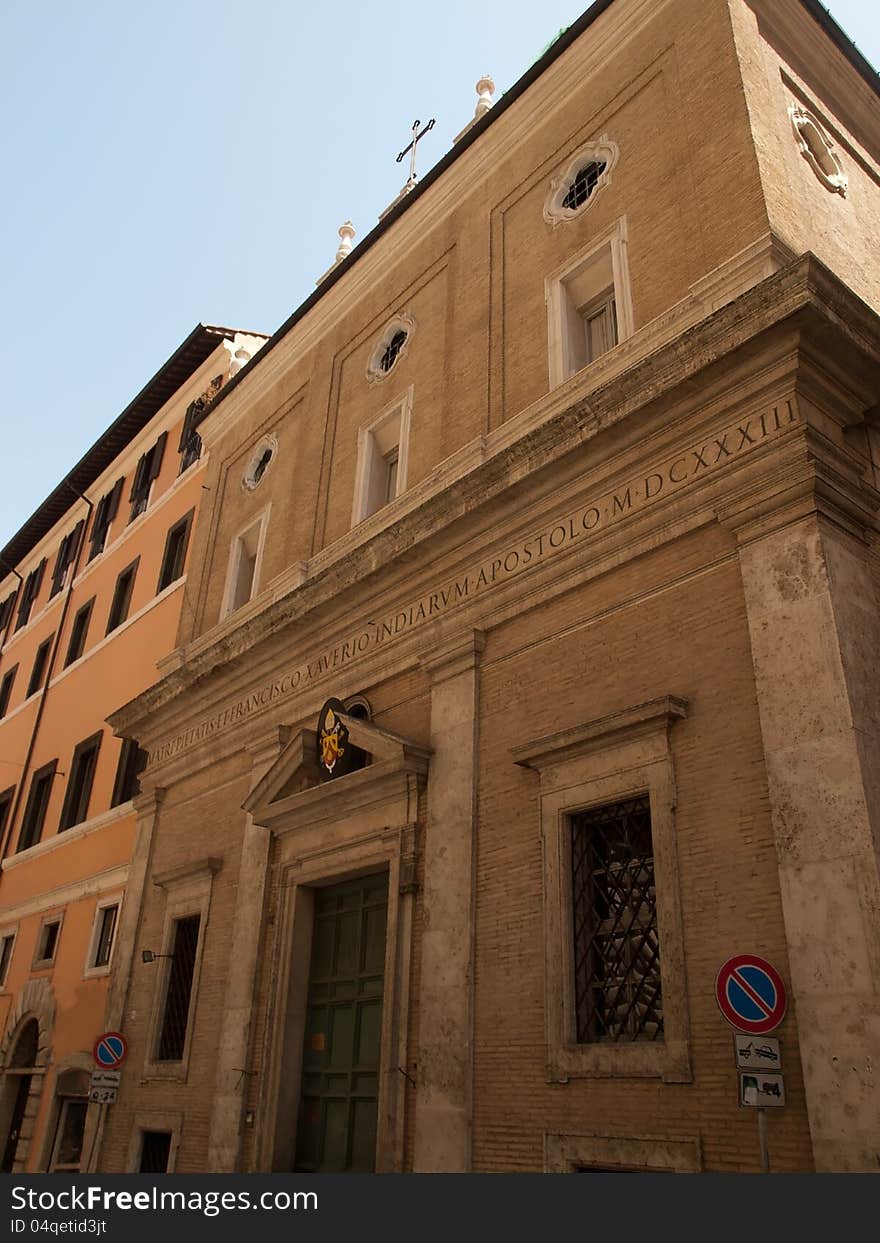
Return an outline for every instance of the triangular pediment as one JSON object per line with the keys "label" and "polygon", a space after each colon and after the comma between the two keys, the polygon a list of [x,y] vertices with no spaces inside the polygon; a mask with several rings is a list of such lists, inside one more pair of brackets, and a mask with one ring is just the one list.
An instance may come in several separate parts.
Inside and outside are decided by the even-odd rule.
{"label": "triangular pediment", "polygon": [[331,799],[335,792],[350,788],[352,781],[362,786],[381,779],[396,771],[409,771],[421,776],[427,775],[430,749],[368,721],[341,713],[336,715],[348,730],[350,742],[367,754],[368,762],[364,768],[332,780],[324,779],[317,761],[317,738],[314,730],[306,729],[299,731],[289,740],[276,760],[260,780],[242,805],[259,824],[275,819],[307,793],[320,788]]}

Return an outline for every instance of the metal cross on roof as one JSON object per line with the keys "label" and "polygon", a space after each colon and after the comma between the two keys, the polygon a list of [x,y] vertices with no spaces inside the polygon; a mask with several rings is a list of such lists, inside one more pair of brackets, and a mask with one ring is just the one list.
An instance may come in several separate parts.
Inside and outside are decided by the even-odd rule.
{"label": "metal cross on roof", "polygon": [[417,179],[415,170],[416,152],[416,143],[436,124],[433,117],[421,130],[421,121],[416,119],[412,127],[413,136],[410,144],[401,151],[396,158],[396,162],[400,163],[408,152],[411,152],[409,177],[404,189],[409,191],[416,183]]}

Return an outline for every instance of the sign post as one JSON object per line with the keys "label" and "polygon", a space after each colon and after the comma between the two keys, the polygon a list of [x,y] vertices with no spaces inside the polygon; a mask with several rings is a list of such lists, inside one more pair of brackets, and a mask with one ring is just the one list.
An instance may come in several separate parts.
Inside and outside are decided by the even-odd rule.
{"label": "sign post", "polygon": [[757,1108],[761,1172],[770,1173],[770,1164],[766,1108],[784,1106],[785,1100],[779,1041],[766,1036],[780,1024],[785,1014],[787,1003],[786,991],[781,976],[770,963],[756,955],[742,954],[728,959],[719,970],[715,983],[715,997],[722,1015],[739,1034],[734,1036],[735,1063],[739,1071],[739,1105]]}

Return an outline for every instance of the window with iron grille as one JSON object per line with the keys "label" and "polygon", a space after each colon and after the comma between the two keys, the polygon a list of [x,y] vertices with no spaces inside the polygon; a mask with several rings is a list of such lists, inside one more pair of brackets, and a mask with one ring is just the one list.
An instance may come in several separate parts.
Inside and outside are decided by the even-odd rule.
{"label": "window with iron grille", "polygon": [[0,681],[0,719],[6,715],[16,674],[19,666],[16,664],[6,671]]}
{"label": "window with iron grille", "polygon": [[35,569],[27,576],[20,592],[19,604],[15,627],[16,632],[28,623],[34,603],[38,595],[41,585],[47,559],[43,558]]}
{"label": "window with iron grille", "polygon": [[595,190],[600,176],[605,170],[607,164],[603,161],[590,161],[576,173],[562,201],[562,206],[567,209],[575,210],[583,205]]}
{"label": "window with iron grille", "polygon": [[577,813],[571,819],[571,855],[575,1023],[577,1043],[663,1041],[663,1018],[650,802],[647,794]]}
{"label": "window with iron grille", "polygon": [[46,673],[52,642],[55,635],[51,635],[40,644],[36,652],[33,666],[26,693],[26,699],[42,688]]}
{"label": "window with iron grille", "polygon": [[102,736],[101,730],[89,738],[79,743],[74,750],[59,828],[59,832],[70,828],[86,819]]}
{"label": "window with iron grille", "polygon": [[57,758],[34,772],[32,779],[21,827],[17,848],[18,853],[39,842],[42,831],[57,765]]}
{"label": "window with iron grille", "polygon": [[92,597],[76,613],[73,622],[67,651],[64,664],[65,668],[81,657],[83,653],[87,636],[91,616],[96,597]]}
{"label": "window with iron grille", "polygon": [[398,330],[394,334],[382,353],[379,361],[379,365],[382,371],[386,373],[390,371],[396,362],[407,339],[407,333],[402,330]]}
{"label": "window with iron grille", "polygon": [[180,1061],[184,1054],[200,925],[200,915],[196,914],[175,920],[173,944],[164,1009],[158,1042],[157,1061]]}
{"label": "window with iron grille", "polygon": [[124,481],[124,476],[118,479],[111,490],[102,496],[95,508],[90,539],[89,562],[104,550],[110,527],[117,513]]}
{"label": "window with iron grille", "polygon": [[146,765],[148,757],[147,752],[141,748],[135,739],[125,738],[122,742],[110,806],[114,807],[131,799],[140,791],[139,777]]}
{"label": "window with iron grille", "polygon": [[139,560],[139,557],[134,562],[124,569],[117,578],[107,624],[106,634],[110,633],[121,625],[127,619],[129,611]]}
{"label": "window with iron grille", "polygon": [[143,1130],[142,1137],[141,1157],[138,1172],[155,1174],[168,1172],[172,1136],[170,1132]]}

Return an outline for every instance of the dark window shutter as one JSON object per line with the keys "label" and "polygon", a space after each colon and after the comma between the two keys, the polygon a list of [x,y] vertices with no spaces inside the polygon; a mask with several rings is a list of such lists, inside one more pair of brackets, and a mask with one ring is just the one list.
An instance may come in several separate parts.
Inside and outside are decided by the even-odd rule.
{"label": "dark window shutter", "polygon": [[151,450],[139,459],[133,478],[129,501],[133,502],[140,497],[144,489],[144,481],[147,476],[149,468],[149,460],[153,450]]}
{"label": "dark window shutter", "polygon": [[167,432],[163,432],[159,437],[151,452],[151,457],[147,484],[151,483],[159,474],[161,467],[167,440]]}
{"label": "dark window shutter", "polygon": [[118,479],[114,485],[112,490],[107,495],[108,504],[105,519],[106,524],[109,525],[116,516],[118,509],[124,482],[124,476]]}

